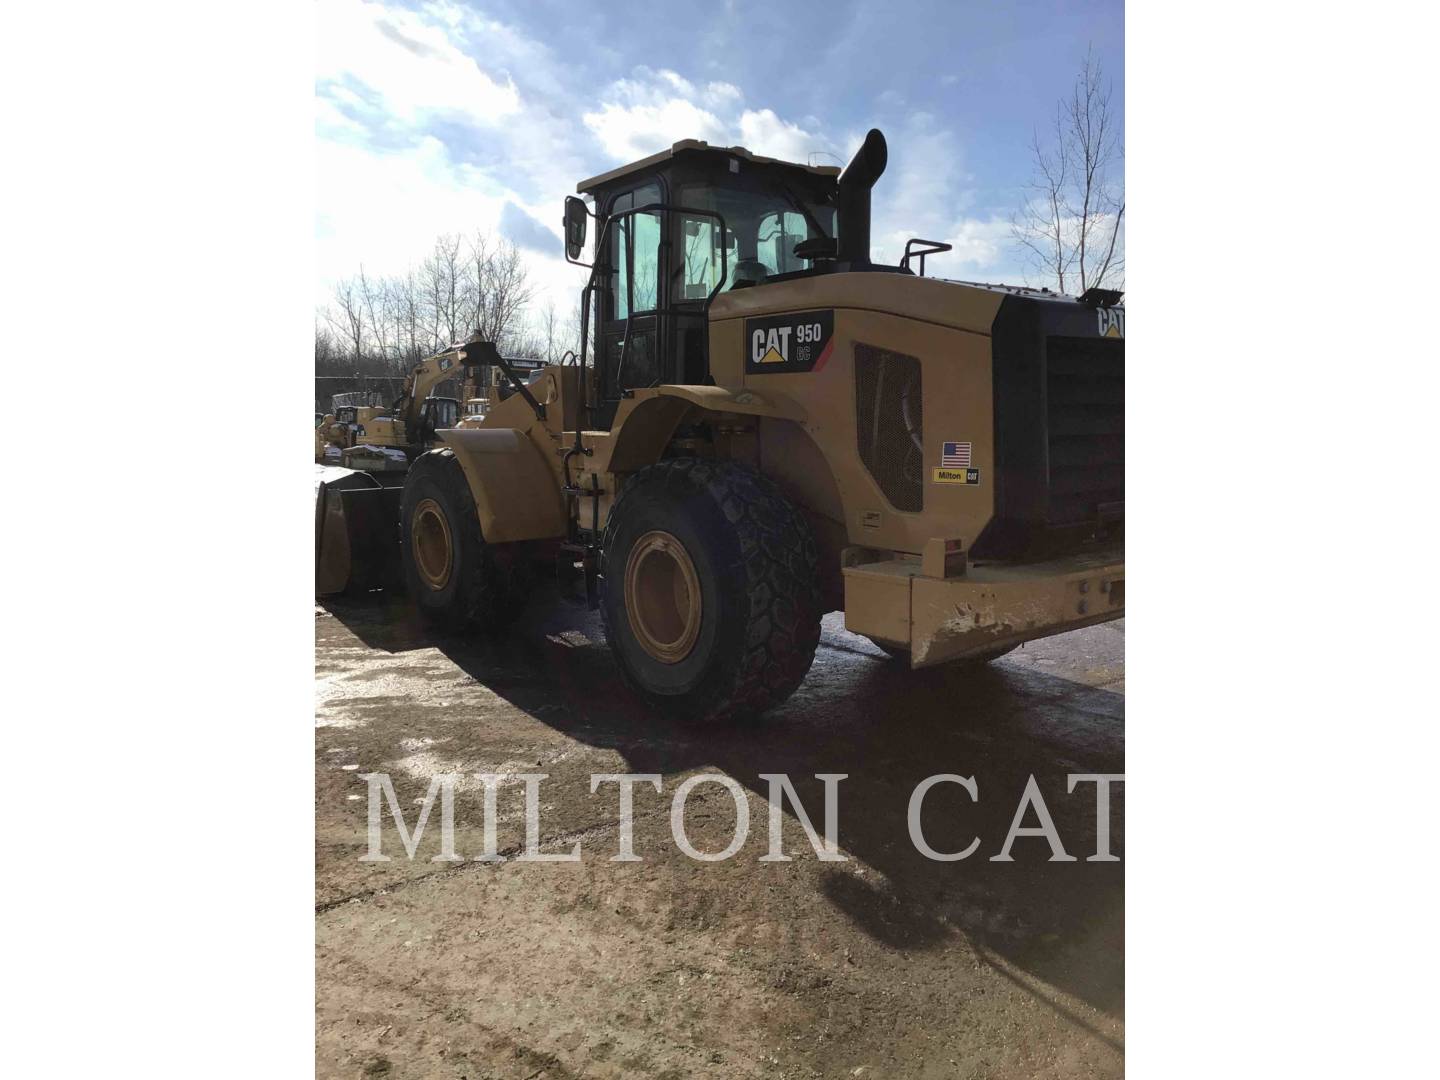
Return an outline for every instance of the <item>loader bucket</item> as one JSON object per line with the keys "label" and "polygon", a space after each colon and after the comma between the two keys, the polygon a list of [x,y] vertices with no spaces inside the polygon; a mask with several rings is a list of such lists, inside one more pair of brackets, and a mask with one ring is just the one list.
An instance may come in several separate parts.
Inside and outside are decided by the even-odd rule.
{"label": "loader bucket", "polygon": [[321,596],[395,585],[399,582],[399,509],[404,474],[367,472],[317,464],[315,478],[316,522],[316,593]]}

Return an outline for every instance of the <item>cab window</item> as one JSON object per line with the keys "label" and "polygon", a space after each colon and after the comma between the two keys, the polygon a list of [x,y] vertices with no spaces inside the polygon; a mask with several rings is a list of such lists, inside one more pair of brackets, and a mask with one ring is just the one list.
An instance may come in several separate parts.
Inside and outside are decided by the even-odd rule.
{"label": "cab window", "polygon": [[[658,305],[659,257],[661,231],[660,214],[651,212],[633,215],[615,221],[611,228],[611,258],[615,271],[612,277],[614,319],[626,319],[631,311],[631,300],[635,313],[654,311]],[[611,205],[611,214],[662,201],[658,184],[652,183],[617,197]],[[627,258],[627,246],[631,243],[634,248]],[[633,264],[633,283],[629,278]]]}
{"label": "cab window", "polygon": [[[707,300],[719,279],[721,264],[719,227],[713,218],[681,215],[683,267],[682,300]],[[727,238],[726,265],[733,267],[737,251],[735,235],[731,233]]]}
{"label": "cab window", "polygon": [[[808,200],[802,212],[796,204],[800,197],[783,189],[739,190],[697,183],[680,189],[679,202],[686,207],[715,211],[723,215],[727,225],[725,289],[735,286],[737,266],[743,262],[750,264],[747,280],[753,281],[757,262],[768,277],[803,270],[811,264],[794,256],[794,247],[803,240],[834,236],[834,209]],[[722,274],[718,224],[713,217],[683,214],[679,215],[683,232],[683,300],[705,299]]]}
{"label": "cab window", "polygon": [[805,261],[794,257],[793,250],[795,245],[809,237],[809,231],[804,217],[799,213],[791,211],[769,213],[761,218],[757,232],[757,257],[772,275],[805,269],[807,265]]}

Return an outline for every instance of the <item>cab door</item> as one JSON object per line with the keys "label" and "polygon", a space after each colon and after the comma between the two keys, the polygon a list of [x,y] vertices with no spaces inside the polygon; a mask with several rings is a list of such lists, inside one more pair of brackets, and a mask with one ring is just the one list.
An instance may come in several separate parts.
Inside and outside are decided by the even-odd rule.
{"label": "cab door", "polygon": [[[601,428],[608,428],[623,391],[648,387],[668,379],[660,351],[662,311],[664,307],[663,214],[654,212],[632,215],[613,221],[609,231],[607,258],[612,269],[604,300],[600,334],[602,365],[601,392],[596,421]],[[662,201],[661,188],[654,181],[614,197],[608,212],[613,214]]]}

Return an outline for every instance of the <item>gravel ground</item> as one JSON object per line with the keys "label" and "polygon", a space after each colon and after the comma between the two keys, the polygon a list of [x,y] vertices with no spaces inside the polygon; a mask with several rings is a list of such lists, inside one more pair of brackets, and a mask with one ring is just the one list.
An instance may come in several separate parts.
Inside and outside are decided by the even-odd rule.
{"label": "gravel ground", "polygon": [[[758,724],[714,730],[680,730],[640,710],[623,690],[594,615],[555,597],[539,597],[519,626],[497,641],[437,638],[415,625],[396,602],[379,594],[316,608],[317,1067],[320,1077],[578,1078],[583,1077],[1115,1077],[1123,1074],[1123,862],[1095,862],[1095,785],[1066,794],[1067,773],[1123,773],[1123,621],[1033,643],[978,671],[953,666],[912,673],[828,616],[814,667],[795,697]],[[749,806],[749,838],[733,859],[701,863],[682,854],[671,837],[671,797],[684,778],[703,772],[735,778]],[[483,862],[483,790],[473,773],[548,773],[540,788],[542,850],[555,853],[581,842],[579,863]],[[411,861],[385,815],[385,863],[365,862],[367,790],[362,773],[389,773],[411,825],[432,775],[456,772],[456,862],[438,862],[438,820],[429,825]],[[845,862],[819,861],[787,804],[783,842],[792,862],[759,862],[769,847],[765,773],[788,773],[818,828],[824,800],[818,773],[840,773],[838,838]],[[722,851],[734,835],[737,808],[722,785],[702,783],[688,799],[686,834],[700,851]],[[1073,862],[1052,862],[1044,837],[1016,839],[1011,862],[994,862],[1033,773]],[[939,851],[981,846],[961,862],[926,860],[909,841],[906,808],[916,783],[937,772],[976,777],[978,803],[955,784],[935,787],[925,802],[925,838]],[[660,773],[664,790],[635,789],[635,862],[617,862],[618,799],[614,784],[590,794],[591,773]],[[501,853],[518,853],[524,841],[523,783],[508,779],[498,789],[496,839]],[[1112,795],[1112,849],[1123,855],[1123,784]]]}

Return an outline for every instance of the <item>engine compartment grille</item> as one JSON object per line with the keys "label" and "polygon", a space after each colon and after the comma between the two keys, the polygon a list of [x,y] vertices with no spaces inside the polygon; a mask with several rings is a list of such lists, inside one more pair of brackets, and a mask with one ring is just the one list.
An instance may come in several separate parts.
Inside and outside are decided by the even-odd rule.
{"label": "engine compartment grille", "polygon": [[1048,438],[1049,492],[1048,525],[1057,526],[1094,522],[1124,507],[1124,346],[1120,339],[1049,337],[1046,352],[1046,413]]}
{"label": "engine compartment grille", "polygon": [[994,396],[994,514],[971,548],[974,557],[1004,560],[1044,558],[1124,542],[1124,338],[1108,336],[1108,327],[1119,325],[1109,309],[1100,309],[1064,297],[1006,296],[992,324],[992,384]]}
{"label": "engine compartment grille", "polygon": [[855,385],[857,442],[860,458],[888,501],[897,510],[911,512],[923,511],[924,490],[921,362],[918,358],[859,343],[855,344]]}

